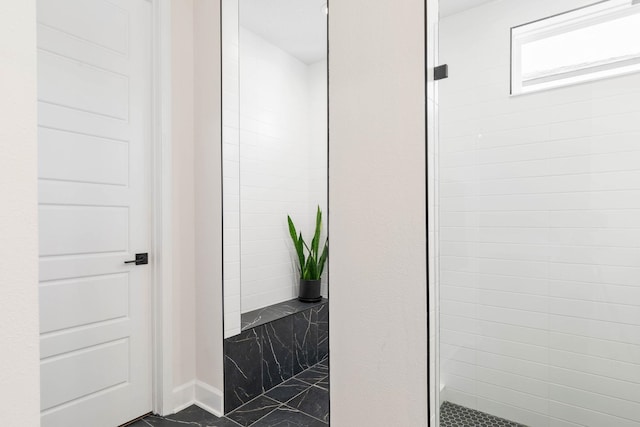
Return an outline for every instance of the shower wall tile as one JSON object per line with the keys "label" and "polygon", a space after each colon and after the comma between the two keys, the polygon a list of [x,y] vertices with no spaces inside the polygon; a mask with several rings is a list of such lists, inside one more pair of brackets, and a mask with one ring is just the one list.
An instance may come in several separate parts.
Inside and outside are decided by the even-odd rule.
{"label": "shower wall tile", "polygon": [[225,339],[224,345],[225,359],[224,367],[225,381],[225,413],[229,412],[264,392],[286,381],[295,375],[312,366],[327,356],[329,351],[328,322],[328,300],[321,304],[312,306],[307,309],[244,331],[238,335]]}
{"label": "shower wall tile", "polygon": [[327,173],[326,153],[327,149],[327,82],[327,67],[324,59],[308,65],[252,30],[239,26],[239,153],[240,243],[242,286],[242,313],[295,298],[298,292],[298,273],[292,265],[292,246],[288,243],[287,215],[291,216],[297,228],[306,236],[313,233],[316,208],[319,204],[325,213],[324,223],[326,227]]}
{"label": "shower wall tile", "polygon": [[517,0],[506,2],[492,2],[440,19],[439,62],[451,64],[451,77],[438,83],[439,141],[433,149],[439,155],[433,178],[437,224],[435,271],[440,293],[440,383],[444,385],[444,399],[527,425],[636,425],[640,411],[640,364],[640,219],[640,77],[638,73],[522,96],[509,96],[509,28],[593,3],[588,0],[568,0],[569,4],[546,0],[533,3]]}
{"label": "shower wall tile", "polygon": [[[286,216],[291,215],[297,227],[306,235],[313,232],[315,211],[319,204],[326,216],[327,196],[327,61],[323,60],[307,64],[241,25],[237,0],[222,0],[222,46],[223,68],[222,95],[223,155],[224,273],[225,338],[241,331],[240,315],[249,311],[290,299],[297,295],[298,277],[291,263],[291,247],[282,240],[287,237]],[[324,285],[322,295],[328,295]]]}

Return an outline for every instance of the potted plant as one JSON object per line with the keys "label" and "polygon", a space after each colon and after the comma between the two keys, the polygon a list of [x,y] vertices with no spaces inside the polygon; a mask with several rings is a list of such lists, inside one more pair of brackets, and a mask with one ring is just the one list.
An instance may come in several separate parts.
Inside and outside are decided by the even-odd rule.
{"label": "potted plant", "polygon": [[287,215],[289,230],[296,252],[298,260],[298,270],[300,275],[299,286],[299,300],[305,302],[317,302],[322,299],[321,292],[321,278],[326,260],[328,256],[328,239],[327,237],[320,253],[320,237],[322,225],[322,213],[318,205],[316,217],[315,231],[310,246],[303,240],[302,233],[297,231],[291,218]]}

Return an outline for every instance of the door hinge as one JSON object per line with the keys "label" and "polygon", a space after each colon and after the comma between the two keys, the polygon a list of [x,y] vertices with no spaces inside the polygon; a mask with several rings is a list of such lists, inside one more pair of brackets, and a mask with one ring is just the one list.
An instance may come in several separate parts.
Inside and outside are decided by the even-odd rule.
{"label": "door hinge", "polygon": [[437,81],[439,80],[448,78],[448,67],[447,63],[442,65],[436,66],[434,69],[434,80]]}

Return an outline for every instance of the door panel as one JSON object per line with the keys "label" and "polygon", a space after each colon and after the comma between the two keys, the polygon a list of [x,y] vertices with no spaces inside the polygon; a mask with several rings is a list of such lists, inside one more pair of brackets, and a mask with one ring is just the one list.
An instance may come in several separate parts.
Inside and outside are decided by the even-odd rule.
{"label": "door panel", "polygon": [[111,274],[103,276],[47,282],[45,286],[40,287],[40,300],[47,303],[41,305],[40,317],[41,333],[47,333],[82,326],[113,319],[125,318],[128,314],[128,307],[126,303],[128,300],[129,286],[127,274]]}
{"label": "door panel", "polygon": [[151,410],[150,270],[148,265],[137,266],[123,263],[150,248],[149,147],[150,143],[151,7],[147,0],[38,0],[39,170],[41,383],[42,427],[117,426]]}
{"label": "door panel", "polygon": [[39,220],[42,236],[46,236],[40,243],[40,256],[52,256],[86,254],[93,254],[109,252],[123,252],[128,249],[129,237],[128,229],[129,217],[129,211],[127,207],[101,206],[78,206],[57,204],[41,206],[39,210]]}
{"label": "door panel", "polygon": [[129,153],[127,144],[120,141],[51,129],[42,128],[39,132],[39,155],[41,159],[39,166],[39,176],[46,179],[101,184],[124,185],[128,184]]}
{"label": "door panel", "polygon": [[[97,391],[108,390],[127,382],[129,378],[128,365],[130,348],[128,338],[123,338],[110,343],[101,344],[67,353],[60,357],[53,357],[43,361],[41,368],[42,381],[48,383],[48,393],[43,394],[41,404],[43,408],[55,407],[66,402],[70,402],[82,397],[93,394]],[[76,376],[81,377],[83,381],[68,381],[67,372],[73,372]],[[113,408],[114,412],[119,408]]]}
{"label": "door panel", "polygon": [[128,54],[130,19],[131,12],[129,6],[122,2],[93,1],[79,0],[59,0],[55,1],[39,1],[38,6],[38,20],[39,24],[59,31],[90,44],[117,52],[124,56]]}
{"label": "door panel", "polygon": [[43,102],[121,120],[126,120],[128,115],[128,91],[129,77],[113,71],[101,69],[83,61],[79,61],[71,57],[54,54],[41,49],[38,56],[39,72],[49,78],[39,82],[39,99]]}

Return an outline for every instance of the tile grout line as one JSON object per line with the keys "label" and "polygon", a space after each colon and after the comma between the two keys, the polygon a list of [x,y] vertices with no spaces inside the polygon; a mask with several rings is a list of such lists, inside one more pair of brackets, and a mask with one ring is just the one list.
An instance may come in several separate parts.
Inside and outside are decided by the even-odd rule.
{"label": "tile grout line", "polygon": [[328,422],[320,419],[308,413],[295,408],[289,406],[285,404],[283,404],[283,406],[293,410],[298,411],[298,412],[308,416],[327,425],[328,425]]}
{"label": "tile grout line", "polygon": [[[281,408],[284,407],[291,409],[308,416],[320,422],[326,423],[327,422],[303,411],[289,406],[288,403],[302,394],[314,387],[328,393],[329,391],[317,386],[317,382],[312,384],[307,381],[298,378],[299,375],[305,372],[314,370],[314,368],[319,367],[325,368],[329,371],[329,366],[321,365],[329,360],[327,356],[320,361],[302,371],[283,382],[248,401],[244,403],[239,407],[229,413],[232,414],[243,406],[247,405],[261,397],[265,397],[279,404],[276,408],[270,411],[258,419],[247,425],[246,427],[250,427],[259,421]],[[266,394],[292,379],[295,379],[309,386],[292,397],[285,402],[281,402],[268,396]],[[228,419],[240,426],[244,427],[243,425],[225,415],[224,418]],[[327,375],[318,381],[319,382],[328,378],[329,376],[327,371]],[[322,372],[314,371],[320,373]]]}

